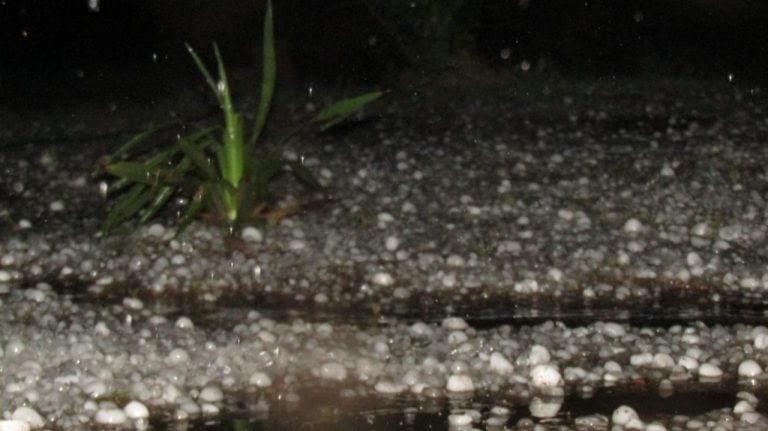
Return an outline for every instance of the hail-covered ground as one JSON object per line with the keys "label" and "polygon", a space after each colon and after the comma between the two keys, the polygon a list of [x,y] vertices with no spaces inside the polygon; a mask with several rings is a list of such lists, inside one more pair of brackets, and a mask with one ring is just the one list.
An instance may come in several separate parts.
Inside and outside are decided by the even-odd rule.
{"label": "hail-covered ground", "polygon": [[[272,188],[283,205],[304,204],[302,211],[274,225],[247,227],[230,239],[216,224],[196,223],[176,237],[171,218],[184,204],[175,202],[163,217],[143,227],[106,237],[96,233],[105,208],[94,173],[102,156],[123,142],[104,129],[100,139],[86,140],[87,128],[46,124],[8,127],[2,136],[0,199],[0,431],[32,429],[159,428],[236,414],[260,418],[276,430],[336,423],[351,415],[363,415],[372,429],[412,429],[417,415],[432,412],[431,427],[456,429],[721,430],[768,428],[765,402],[768,359],[765,296],[768,286],[768,114],[761,89],[709,82],[520,83],[477,98],[415,95],[385,101],[363,122],[336,133],[289,144],[284,155],[300,160],[328,186],[328,197],[301,188],[286,174]],[[375,406],[399,405],[400,423],[380,425]]]}

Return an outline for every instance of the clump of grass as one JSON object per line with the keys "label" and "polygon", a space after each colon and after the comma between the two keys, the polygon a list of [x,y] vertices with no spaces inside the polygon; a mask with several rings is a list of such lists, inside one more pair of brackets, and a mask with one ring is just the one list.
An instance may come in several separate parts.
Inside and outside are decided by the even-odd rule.
{"label": "clump of grass", "polygon": [[[261,92],[257,111],[250,134],[246,134],[243,116],[234,108],[225,67],[217,44],[213,45],[217,68],[216,80],[193,48],[187,45],[187,50],[216,98],[223,115],[223,125],[219,127],[201,128],[185,135],[178,135],[173,144],[137,162],[131,158],[149,138],[158,134],[163,128],[147,130],[137,135],[107,158],[102,168],[109,174],[118,178],[108,186],[108,193],[122,195],[111,208],[101,227],[102,232],[109,233],[117,226],[136,218],[140,224],[149,221],[175,196],[187,196],[188,204],[177,220],[179,232],[202,213],[214,215],[232,231],[244,222],[259,219],[279,218],[291,211],[270,208],[268,184],[280,173],[286,170],[291,171],[300,182],[315,189],[322,188],[312,173],[299,163],[284,158],[276,151],[256,148],[266,123],[275,87],[276,67],[273,31],[272,5],[269,0],[263,26],[263,52]],[[319,111],[309,123],[322,131],[332,128],[346,119],[353,113],[383,95],[378,91],[368,93],[339,101]]]}

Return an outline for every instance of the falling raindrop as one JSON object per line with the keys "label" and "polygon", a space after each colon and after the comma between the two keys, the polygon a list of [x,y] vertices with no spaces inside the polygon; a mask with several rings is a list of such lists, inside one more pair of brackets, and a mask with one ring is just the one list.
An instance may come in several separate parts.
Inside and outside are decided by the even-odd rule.
{"label": "falling raindrop", "polygon": [[531,63],[529,61],[525,60],[526,61],[522,61],[520,66],[522,71],[527,72],[529,71],[531,67]]}
{"label": "falling raindrop", "polygon": [[88,6],[91,11],[95,12],[99,12],[99,0],[88,0]]}
{"label": "falling raindrop", "polygon": [[500,55],[501,59],[506,60],[508,60],[509,59],[511,55],[511,51],[510,48],[506,47],[502,49],[501,48]]}
{"label": "falling raindrop", "polygon": [[733,73],[728,73],[727,78],[729,83],[733,82],[734,77]]}

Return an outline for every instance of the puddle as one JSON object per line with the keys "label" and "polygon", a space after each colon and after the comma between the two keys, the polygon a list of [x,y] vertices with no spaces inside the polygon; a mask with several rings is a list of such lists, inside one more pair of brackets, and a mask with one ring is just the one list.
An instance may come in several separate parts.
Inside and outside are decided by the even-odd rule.
{"label": "puddle", "polygon": [[[565,398],[557,415],[549,418],[536,418],[532,407],[519,399],[499,397],[475,397],[471,399],[423,400],[419,402],[400,398],[375,397],[348,399],[321,397],[295,405],[277,402],[270,406],[270,411],[253,414],[234,408],[215,420],[198,419],[187,423],[156,422],[152,424],[152,430],[221,431],[255,431],[259,430],[282,431],[327,431],[350,430],[395,431],[420,430],[468,430],[472,428],[491,430],[516,429],[529,429],[536,425],[543,425],[545,429],[576,429],[578,424],[595,420],[597,414],[609,419],[614,410],[622,405],[632,406],[646,423],[653,421],[668,424],[706,415],[719,410],[733,407],[737,400],[735,392],[723,387],[712,390],[694,390],[676,393],[666,397],[640,390],[628,391],[601,390],[588,399],[574,394]],[[449,415],[465,413],[475,418],[470,427],[450,426]]]}

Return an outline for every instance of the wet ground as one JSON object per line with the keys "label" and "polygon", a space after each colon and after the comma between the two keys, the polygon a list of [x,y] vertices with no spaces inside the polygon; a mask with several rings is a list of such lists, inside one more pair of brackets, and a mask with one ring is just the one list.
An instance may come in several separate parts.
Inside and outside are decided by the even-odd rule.
{"label": "wet ground", "polygon": [[[95,234],[105,206],[97,192],[99,177],[92,175],[101,157],[149,120],[168,117],[168,109],[144,110],[129,106],[114,106],[115,122],[98,116],[99,104],[68,113],[3,112],[9,125],[2,138],[0,196],[0,351],[1,417],[37,423],[23,407],[31,407],[46,428],[77,429],[111,425],[126,428],[243,430],[430,429],[765,429],[768,354],[767,273],[768,118],[761,88],[697,81],[559,81],[517,82],[500,91],[457,91],[449,97],[415,92],[393,95],[361,121],[335,134],[306,139],[285,149],[288,157],[301,157],[333,191],[333,199],[273,226],[264,226],[231,240],[218,227],[200,223],[174,238],[171,209],[155,224],[109,238]],[[302,103],[279,108],[276,130],[305,113]],[[307,193],[283,178],[274,186],[277,194],[300,199]],[[187,101],[178,112],[201,121],[211,116],[204,107]],[[150,408],[147,417],[132,401]]]}

